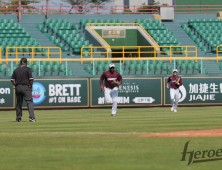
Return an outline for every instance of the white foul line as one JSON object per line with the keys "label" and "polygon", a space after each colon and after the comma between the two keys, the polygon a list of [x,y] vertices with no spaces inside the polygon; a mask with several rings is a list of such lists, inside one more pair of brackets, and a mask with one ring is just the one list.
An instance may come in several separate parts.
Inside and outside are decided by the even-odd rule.
{"label": "white foul line", "polygon": [[[93,134],[91,135],[98,134],[104,135],[109,134],[111,134],[116,135],[121,134],[125,135],[123,134],[153,134],[155,133],[150,133],[140,132],[127,132],[123,133],[119,132],[26,132],[22,133],[18,132],[19,133],[0,133],[0,135],[9,134]],[[157,134],[156,132],[155,135],[156,134]]]}

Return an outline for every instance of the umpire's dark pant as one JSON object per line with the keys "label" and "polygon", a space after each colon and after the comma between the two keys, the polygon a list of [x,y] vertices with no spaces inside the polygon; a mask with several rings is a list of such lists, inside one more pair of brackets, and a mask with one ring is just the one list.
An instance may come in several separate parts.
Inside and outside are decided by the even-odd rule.
{"label": "umpire's dark pant", "polygon": [[16,89],[17,104],[16,105],[16,114],[17,118],[21,118],[22,116],[22,109],[23,97],[25,101],[26,101],[29,112],[30,118],[35,118],[34,111],[34,106],[33,102],[32,93],[30,87],[25,85],[17,85],[15,89]]}

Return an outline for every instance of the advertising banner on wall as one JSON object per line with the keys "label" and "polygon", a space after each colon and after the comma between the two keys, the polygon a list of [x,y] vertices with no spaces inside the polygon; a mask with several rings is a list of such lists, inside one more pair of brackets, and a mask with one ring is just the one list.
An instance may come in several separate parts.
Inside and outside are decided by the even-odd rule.
{"label": "advertising banner on wall", "polygon": [[[162,104],[162,96],[163,98],[162,89],[162,79],[161,77],[159,78],[123,78],[122,84],[119,86],[118,91],[118,106],[161,106]],[[90,106],[93,107],[111,106],[111,104],[106,104],[106,102],[104,98],[104,92],[101,92],[101,90],[99,84],[99,78],[91,78],[90,81]]]}
{"label": "advertising banner on wall", "polygon": [[[84,107],[89,107],[89,79],[87,78],[77,78],[75,79],[35,79],[34,83],[33,84],[33,90],[32,95],[35,109],[36,108],[53,108]],[[26,103],[24,101],[23,106],[26,107]]]}
{"label": "advertising banner on wall", "polygon": [[[222,101],[222,77],[182,77],[183,84],[179,89],[179,105],[221,105]],[[164,105],[170,105],[170,90],[166,88],[168,77],[164,77]]]}
{"label": "advertising banner on wall", "polygon": [[13,109],[15,106],[15,95],[14,91],[13,86],[10,80],[6,79],[1,79],[0,86],[0,109]]}

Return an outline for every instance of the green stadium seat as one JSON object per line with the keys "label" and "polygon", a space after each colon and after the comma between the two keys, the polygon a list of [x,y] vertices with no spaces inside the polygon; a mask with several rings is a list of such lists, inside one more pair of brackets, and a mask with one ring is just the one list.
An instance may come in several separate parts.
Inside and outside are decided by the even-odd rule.
{"label": "green stadium seat", "polygon": [[150,71],[155,70],[155,65],[153,64],[149,64],[148,67]]}
{"label": "green stadium seat", "polygon": [[68,76],[73,76],[74,74],[75,73],[71,70],[68,71]]}
{"label": "green stadium seat", "polygon": [[140,71],[141,74],[142,72],[141,73],[142,69],[142,65],[141,64],[137,64],[135,68],[136,72],[139,71]]}
{"label": "green stadium seat", "polygon": [[41,31],[43,33],[47,33],[47,29],[46,28],[42,28]]}
{"label": "green stadium seat", "polygon": [[35,72],[39,69],[37,69],[37,65],[31,65],[31,69],[34,73]]}
{"label": "green stadium seat", "polygon": [[66,70],[65,66],[64,65],[60,65],[59,68],[60,73],[61,72],[65,72]]}
{"label": "green stadium seat", "polygon": [[37,25],[38,30],[42,30],[43,26],[44,25]]}
{"label": "green stadium seat", "polygon": [[73,25],[73,29],[76,30],[80,29],[79,28],[79,25]]}
{"label": "green stadium seat", "polygon": [[[52,67],[52,71],[55,72],[58,72],[59,70],[59,65],[53,65]],[[59,73],[57,73],[57,74],[58,74]]]}
{"label": "green stadium seat", "polygon": [[6,69],[4,65],[0,65],[0,72],[5,72]]}
{"label": "green stadium seat", "polygon": [[[130,72],[135,71],[135,65],[133,64],[132,63],[129,67],[129,73],[127,74],[130,74]],[[135,72],[134,73],[135,75]]]}
{"label": "green stadium seat", "polygon": [[88,72],[92,71],[91,70],[91,67],[89,66],[85,66],[84,69]]}
{"label": "green stadium seat", "polygon": [[193,67],[195,70],[199,70],[199,64],[197,63],[196,62],[193,66]]}
{"label": "green stadium seat", "polygon": [[109,65],[107,64],[105,64],[103,68],[104,72],[105,71],[109,70]]}

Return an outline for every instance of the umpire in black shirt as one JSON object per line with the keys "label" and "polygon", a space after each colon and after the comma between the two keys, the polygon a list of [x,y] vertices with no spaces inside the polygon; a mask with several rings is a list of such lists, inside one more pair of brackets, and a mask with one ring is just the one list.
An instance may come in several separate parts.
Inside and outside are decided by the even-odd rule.
{"label": "umpire in black shirt", "polygon": [[30,122],[36,122],[35,116],[34,113],[34,107],[32,95],[32,90],[33,82],[34,78],[33,78],[31,69],[28,67],[27,66],[27,60],[26,58],[22,58],[20,61],[20,64],[21,66],[14,70],[13,75],[12,73],[11,81],[15,87],[16,91],[17,104],[16,105],[16,116],[17,116],[16,120],[17,122],[21,122],[22,113],[22,109],[23,97],[25,101],[26,101],[29,112],[29,118]]}

